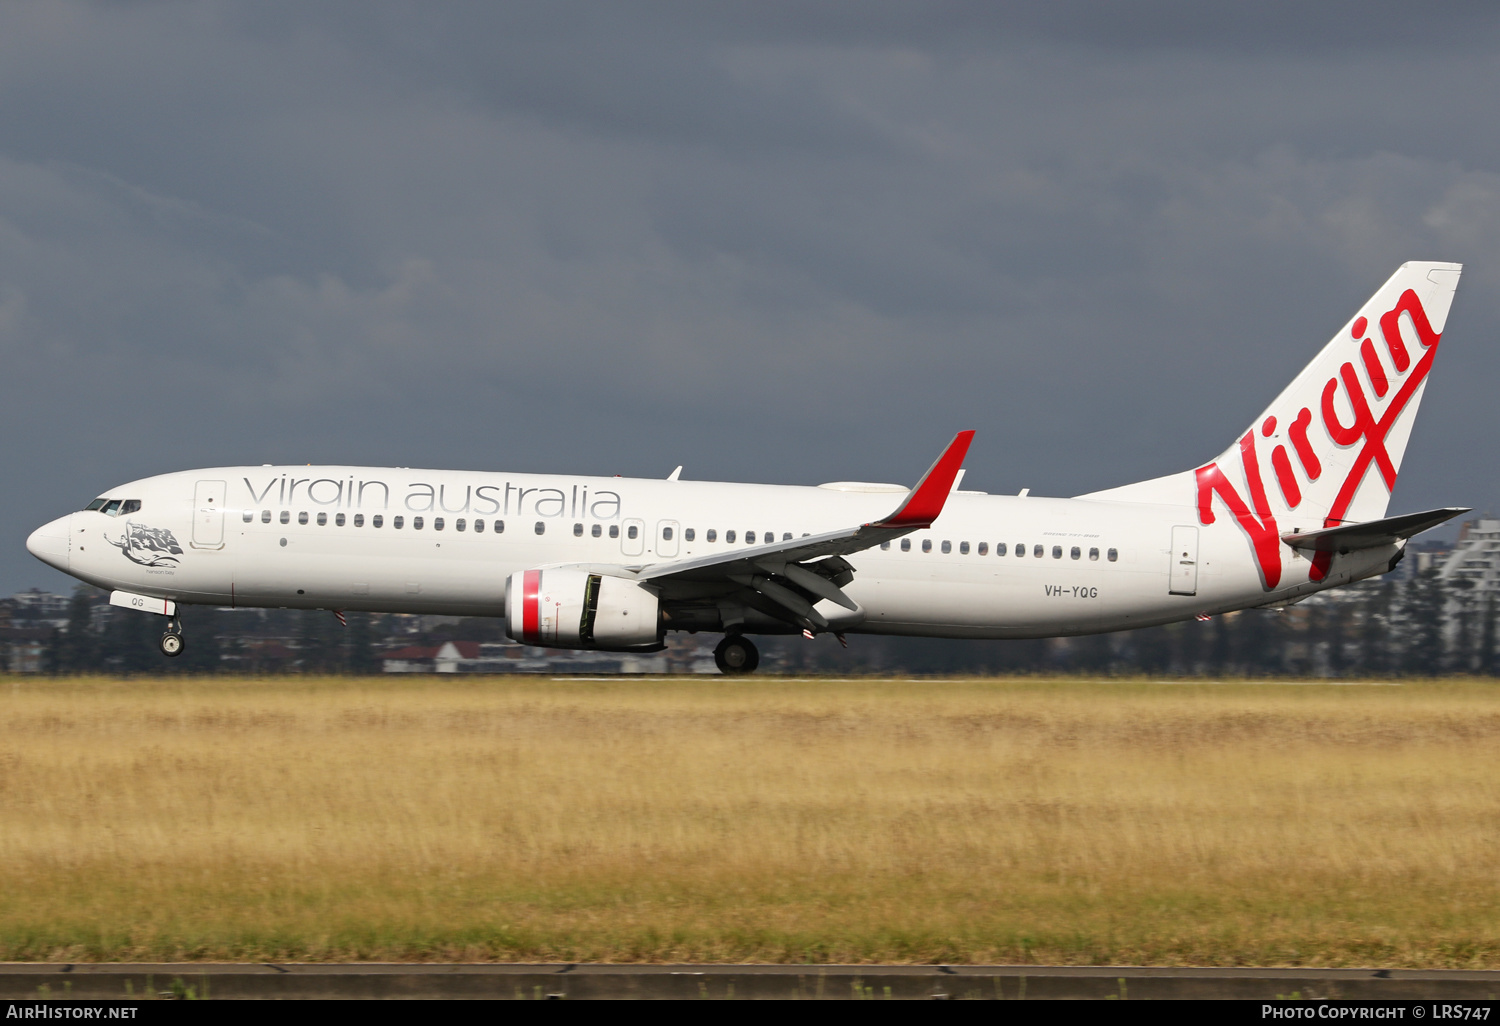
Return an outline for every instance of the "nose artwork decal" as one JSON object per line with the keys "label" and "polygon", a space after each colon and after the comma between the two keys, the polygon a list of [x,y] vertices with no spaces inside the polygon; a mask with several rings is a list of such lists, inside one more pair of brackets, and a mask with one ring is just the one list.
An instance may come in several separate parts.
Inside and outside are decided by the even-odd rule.
{"label": "nose artwork decal", "polygon": [[183,551],[172,532],[164,528],[153,528],[127,521],[124,525],[124,532],[118,541],[105,535],[104,540],[111,545],[120,549],[127,558],[140,565],[150,567],[176,567],[180,562],[176,557],[181,555]]}

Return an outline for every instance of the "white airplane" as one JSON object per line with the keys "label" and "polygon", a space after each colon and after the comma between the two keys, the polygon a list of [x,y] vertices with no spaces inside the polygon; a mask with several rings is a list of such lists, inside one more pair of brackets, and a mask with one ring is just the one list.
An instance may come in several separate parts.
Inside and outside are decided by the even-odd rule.
{"label": "white airplane", "polygon": [[751,673],[759,659],[751,634],[859,633],[994,639],[1079,635],[1155,625],[1250,607],[1282,605],[1393,569],[1410,537],[1468,510],[1449,508],[1386,518],[1387,506],[1459,278],[1459,264],[1415,262],[1403,264],[1252,425],[1214,460],[1178,474],[1065,499],[956,490],[973,431],[960,431],[914,488],[851,481],[804,487],[686,481],[633,479],[331,466],[218,468],[169,474],[127,483],[33,532],[26,544],[37,558],[111,594],[112,604],[166,617],[160,651],[172,657],[184,650],[178,604],[371,611],[505,617],[509,636],[528,645],[620,651],[658,651],[668,630],[724,633],[715,658],[724,673]]}

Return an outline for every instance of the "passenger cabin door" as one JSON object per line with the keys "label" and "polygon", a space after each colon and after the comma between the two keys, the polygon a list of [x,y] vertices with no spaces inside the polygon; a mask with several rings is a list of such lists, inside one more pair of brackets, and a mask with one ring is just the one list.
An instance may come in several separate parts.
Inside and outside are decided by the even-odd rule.
{"label": "passenger cabin door", "polygon": [[622,529],[622,554],[629,556],[638,556],[643,553],[645,540],[644,521],[637,519],[628,519],[623,522]]}
{"label": "passenger cabin door", "polygon": [[1196,594],[1198,573],[1198,528],[1191,526],[1173,526],[1172,531],[1172,546],[1170,554],[1169,594],[1190,596]]}
{"label": "passenger cabin door", "polygon": [[223,505],[226,492],[225,481],[198,481],[195,486],[193,527],[192,532],[192,547],[204,549],[221,549],[224,543],[224,520]]}

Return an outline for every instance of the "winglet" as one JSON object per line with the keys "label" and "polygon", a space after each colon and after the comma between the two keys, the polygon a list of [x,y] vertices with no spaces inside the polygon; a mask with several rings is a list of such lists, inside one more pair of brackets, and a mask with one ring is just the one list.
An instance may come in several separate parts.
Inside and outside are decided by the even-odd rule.
{"label": "winglet", "polygon": [[893,514],[869,526],[888,528],[927,528],[940,515],[952,490],[975,433],[972,429],[958,433]]}

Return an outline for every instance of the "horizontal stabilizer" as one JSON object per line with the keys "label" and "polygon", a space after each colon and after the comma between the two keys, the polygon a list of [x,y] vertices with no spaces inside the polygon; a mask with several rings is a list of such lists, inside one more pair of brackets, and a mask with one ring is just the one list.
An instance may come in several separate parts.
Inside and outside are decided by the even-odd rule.
{"label": "horizontal stabilizer", "polygon": [[1347,553],[1358,550],[1391,545],[1437,526],[1455,517],[1471,511],[1471,508],[1444,508],[1303,533],[1285,533],[1281,535],[1283,541],[1294,548],[1309,551]]}

